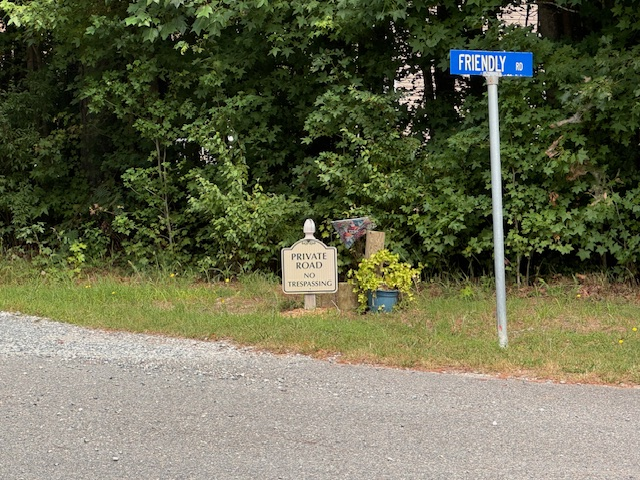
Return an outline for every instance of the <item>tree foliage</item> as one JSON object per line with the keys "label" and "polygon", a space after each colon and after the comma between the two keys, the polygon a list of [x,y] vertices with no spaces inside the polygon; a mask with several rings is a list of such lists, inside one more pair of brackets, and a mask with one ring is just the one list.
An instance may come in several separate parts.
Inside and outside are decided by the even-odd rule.
{"label": "tree foliage", "polygon": [[[135,264],[176,262],[198,266],[206,273],[278,268],[278,249],[297,240],[305,217],[314,217],[327,243],[338,244],[328,225],[332,219],[370,214],[387,234],[392,248],[413,262],[426,264],[428,274],[459,268],[474,276],[491,272],[492,239],[487,104],[483,79],[451,76],[449,70],[449,49],[532,51],[536,71],[532,79],[502,79],[499,89],[507,263],[516,279],[571,269],[609,269],[614,273],[637,277],[639,257],[639,10],[627,0],[558,0],[550,2],[447,0],[442,2],[397,0],[151,0],[90,2],[86,0],[0,0],[5,30],[0,35],[0,233],[5,251],[68,257],[82,244],[86,259],[123,259]],[[506,13],[518,7],[530,14],[529,26],[508,23]],[[414,89],[399,83],[400,79],[414,79]]]}

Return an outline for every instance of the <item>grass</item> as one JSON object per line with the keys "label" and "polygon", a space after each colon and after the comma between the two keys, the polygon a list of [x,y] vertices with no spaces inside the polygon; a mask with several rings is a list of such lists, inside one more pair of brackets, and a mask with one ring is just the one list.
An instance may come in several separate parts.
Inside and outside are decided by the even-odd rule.
{"label": "grass", "polygon": [[467,283],[464,287],[445,284],[424,286],[411,308],[390,314],[358,314],[354,312],[339,312],[336,308],[308,311],[302,309],[302,296],[285,296],[274,279],[259,275],[246,276],[235,282],[203,283],[169,273],[160,273],[155,277],[123,277],[108,273],[71,279],[15,271],[10,265],[0,265],[0,310],[36,315],[93,328],[162,334],[206,340],[222,339],[278,353],[300,353],[322,358],[331,357],[345,363],[366,363],[394,367],[453,372],[474,372],[506,377],[630,386],[639,384],[639,292],[637,287],[568,280],[525,289],[510,289],[507,302],[509,346],[505,349],[499,348],[494,310],[495,305],[491,289]]}

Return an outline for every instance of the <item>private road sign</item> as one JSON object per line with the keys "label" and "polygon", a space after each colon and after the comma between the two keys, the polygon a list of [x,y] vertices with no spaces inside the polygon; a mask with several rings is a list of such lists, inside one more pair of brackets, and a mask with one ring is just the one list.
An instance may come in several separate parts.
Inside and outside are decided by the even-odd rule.
{"label": "private road sign", "polygon": [[338,291],[337,249],[326,245],[314,237],[315,227],[313,220],[307,219],[304,225],[305,238],[301,239],[288,248],[282,248],[281,253],[282,277],[282,287],[285,294],[307,294],[334,293]]}

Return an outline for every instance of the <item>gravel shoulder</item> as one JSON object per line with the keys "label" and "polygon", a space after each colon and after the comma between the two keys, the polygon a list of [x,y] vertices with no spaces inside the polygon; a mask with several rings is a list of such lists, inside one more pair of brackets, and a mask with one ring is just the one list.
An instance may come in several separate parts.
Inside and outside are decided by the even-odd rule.
{"label": "gravel shoulder", "polygon": [[0,312],[0,479],[639,479],[639,389],[581,385],[565,385],[337,364],[301,356],[276,356],[228,344],[87,329],[28,316]]}

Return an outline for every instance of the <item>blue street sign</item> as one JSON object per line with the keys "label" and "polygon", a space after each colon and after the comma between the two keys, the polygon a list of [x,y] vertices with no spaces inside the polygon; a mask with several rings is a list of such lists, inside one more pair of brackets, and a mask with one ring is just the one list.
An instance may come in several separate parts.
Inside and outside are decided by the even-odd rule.
{"label": "blue street sign", "polygon": [[470,50],[450,50],[450,73],[461,75],[484,75],[490,73],[498,73],[502,76],[533,77],[533,54],[529,52],[482,51]]}

